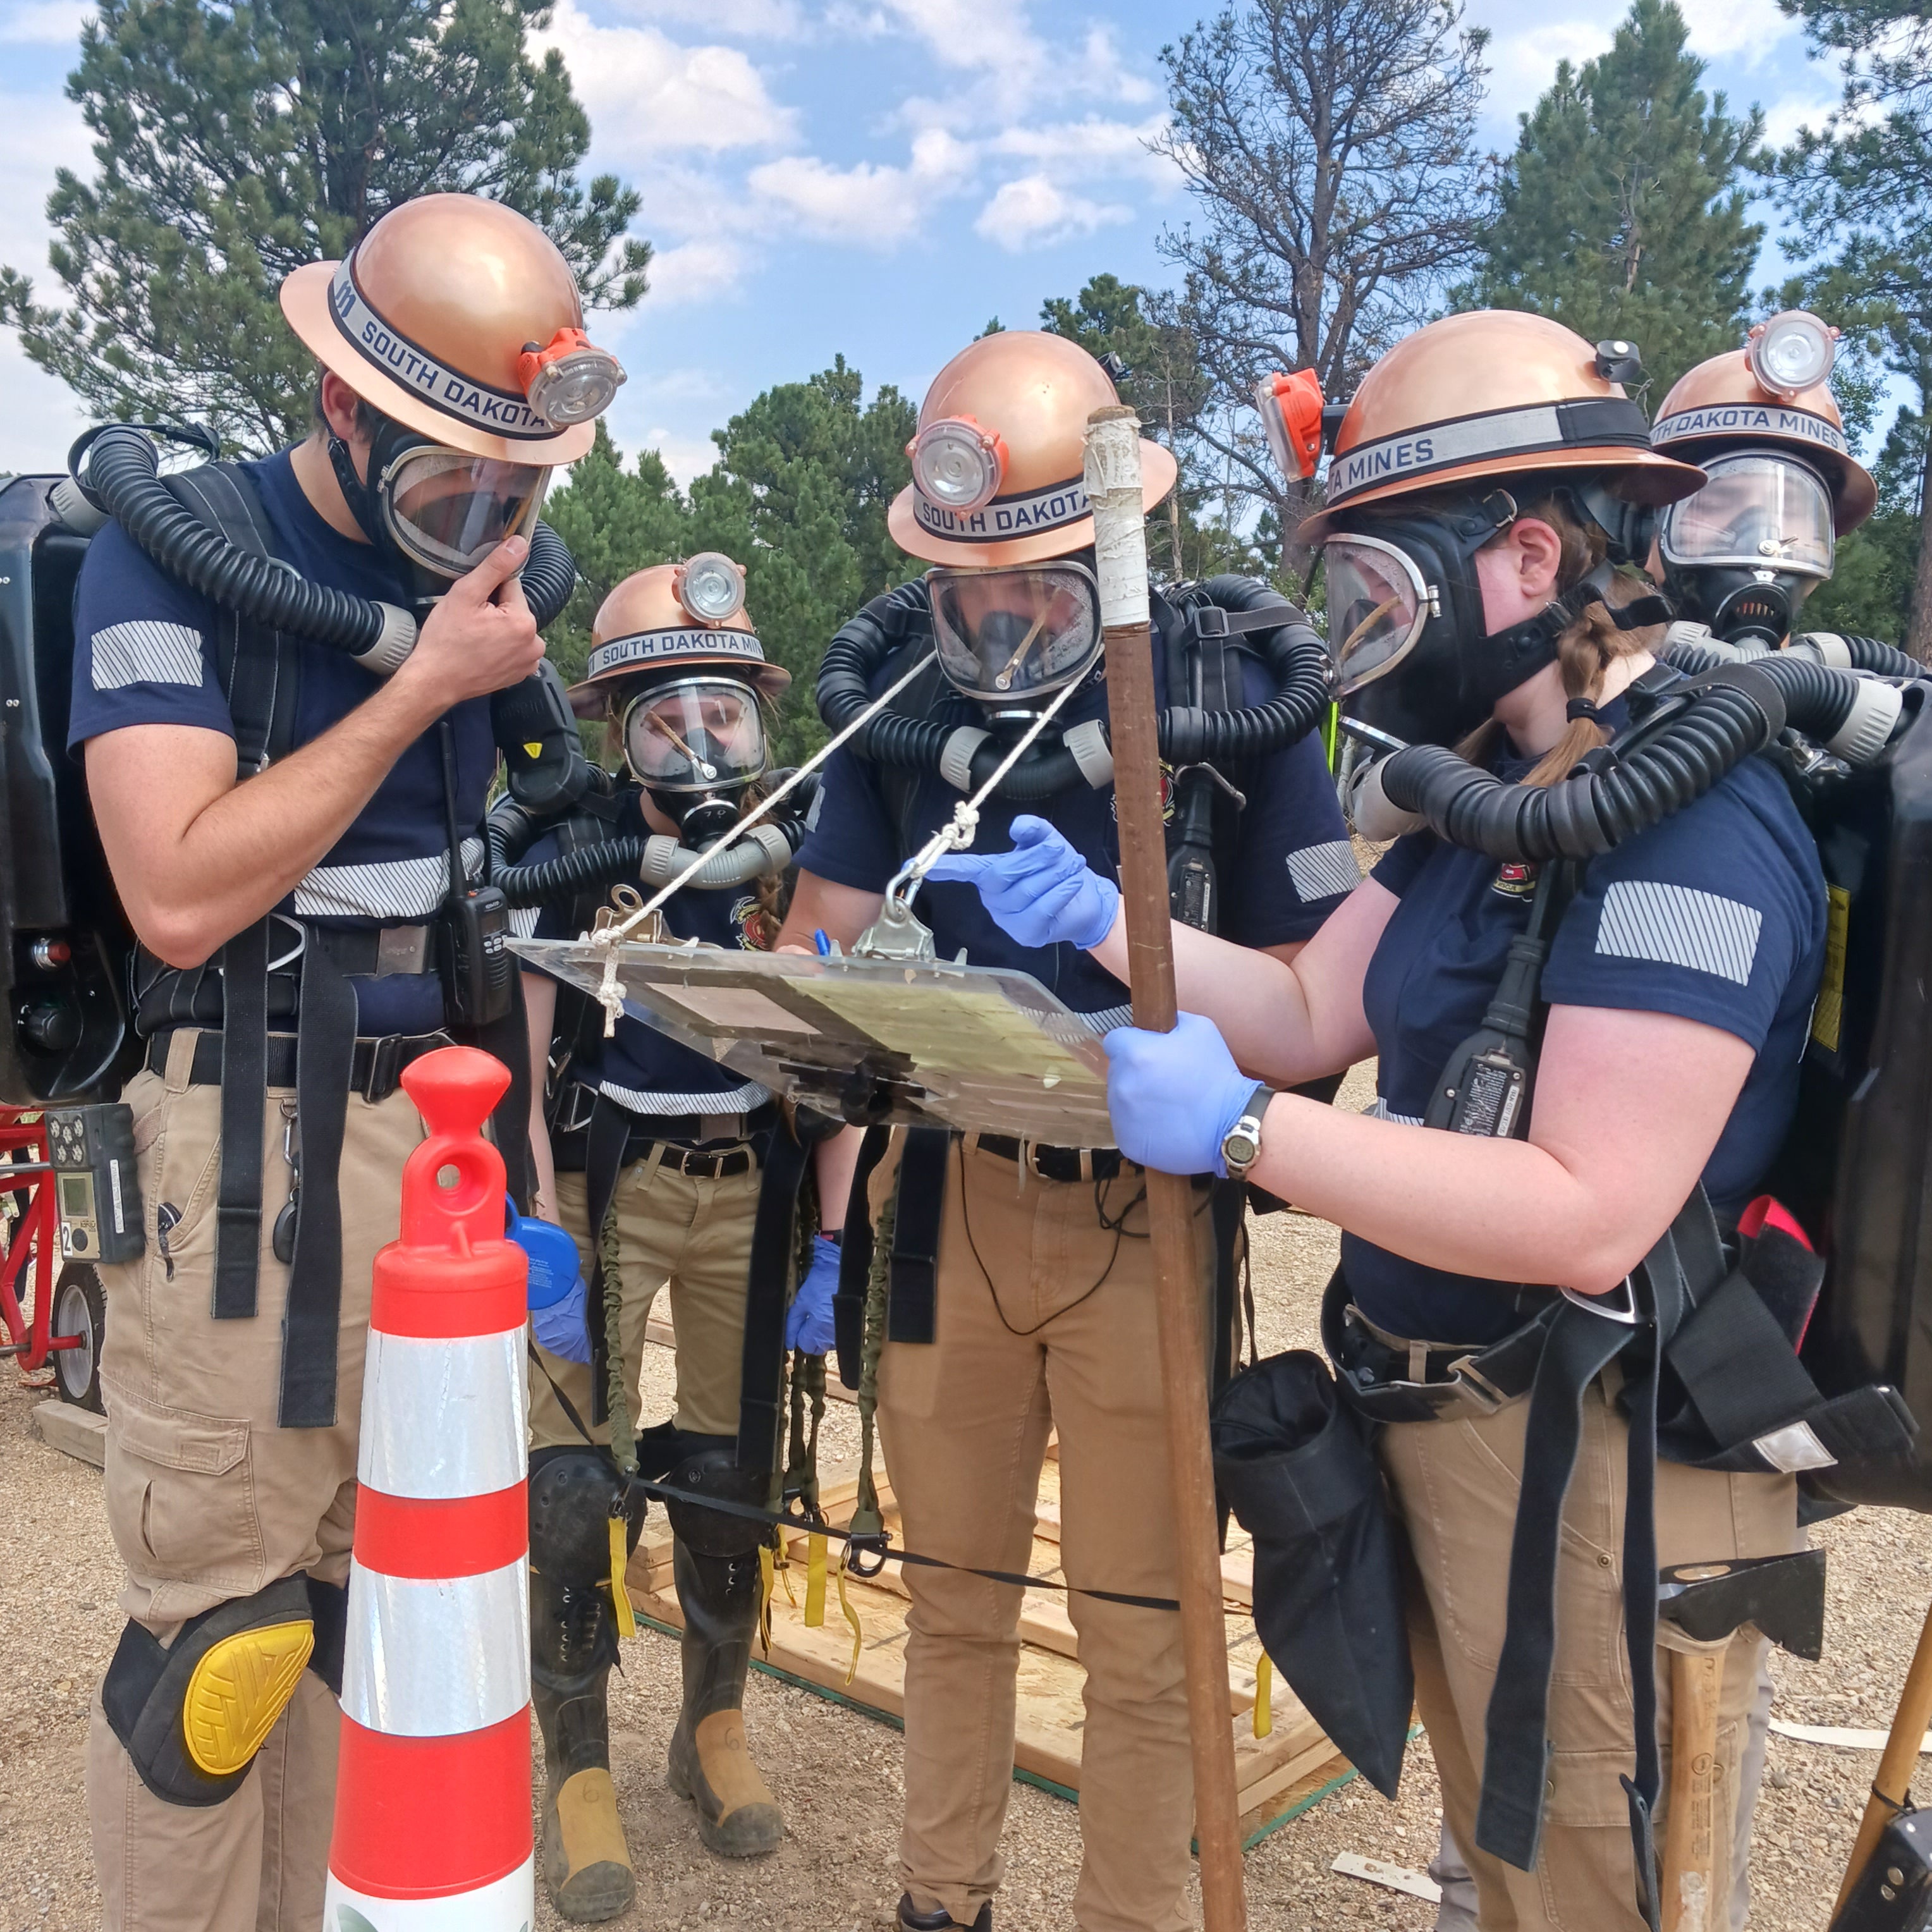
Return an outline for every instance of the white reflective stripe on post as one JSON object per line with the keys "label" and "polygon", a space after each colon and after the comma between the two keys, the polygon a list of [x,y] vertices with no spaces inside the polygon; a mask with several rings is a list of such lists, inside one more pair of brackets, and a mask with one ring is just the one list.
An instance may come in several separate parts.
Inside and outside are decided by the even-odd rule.
{"label": "white reflective stripe on post", "polygon": [[328,1874],[322,1922],[324,1932],[527,1932],[534,1924],[534,1854],[516,1870],[486,1886],[438,1897],[386,1898],[363,1894],[344,1884],[332,1870]]}
{"label": "white reflective stripe on post", "polygon": [[530,1631],[526,1558],[476,1576],[432,1580],[392,1578],[357,1565],[351,1570],[341,1706],[345,1714],[364,1728],[393,1736],[451,1736],[483,1729],[512,1718],[530,1701]]}
{"label": "white reflective stripe on post", "polygon": [[441,1500],[494,1494],[524,1479],[526,1471],[526,1346],[525,1330],[520,1328],[489,1336],[428,1340],[370,1332],[365,1363],[358,1481],[390,1496],[412,1499]]}

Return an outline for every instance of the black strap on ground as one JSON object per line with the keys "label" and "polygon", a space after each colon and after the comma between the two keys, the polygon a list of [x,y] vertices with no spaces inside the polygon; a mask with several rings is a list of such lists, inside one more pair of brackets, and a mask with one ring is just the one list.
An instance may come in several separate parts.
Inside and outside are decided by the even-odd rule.
{"label": "black strap on ground", "polygon": [[740,1419],[735,1457],[740,1468],[768,1476],[776,1466],[783,1414],[788,1289],[796,1258],[798,1195],[810,1156],[808,1149],[782,1120],[760,1137],[763,1169],[753,1225],[741,1360]]}
{"label": "black strap on ground", "polygon": [[264,918],[229,940],[221,950],[224,1004],[222,1078],[219,1106],[220,1140],[212,1315],[215,1320],[250,1318],[256,1313],[265,1120],[268,920]]}
{"label": "black strap on ground", "polygon": [[[700,1493],[638,1474],[622,1478],[632,1488],[664,1502],[677,1502],[784,1530],[801,1531],[877,1551],[878,1538],[860,1535],[812,1517],[786,1514],[708,1493]],[[1048,1590],[1126,1606],[1178,1613],[1180,1606],[1176,1599],[1088,1588],[1054,1579],[958,1564],[906,1549],[881,1552],[903,1564],[957,1572],[1019,1588]],[[604,1446],[596,1442],[574,1404],[549,1374],[532,1344],[529,1347],[530,1360],[544,1376],[568,1418],[588,1446],[608,1454]]]}
{"label": "black strap on ground", "polygon": [[606,1334],[604,1297],[602,1262],[602,1232],[624,1162],[630,1135],[631,1117],[620,1104],[600,1093],[595,1100],[585,1136],[585,1174],[591,1257],[586,1302],[586,1320],[591,1346],[592,1422],[600,1426],[608,1420],[608,1338]]}
{"label": "black strap on ground", "polygon": [[844,1387],[856,1390],[861,1381],[864,1319],[874,1244],[874,1224],[870,1206],[869,1183],[890,1146],[891,1129],[876,1124],[864,1130],[848,1195],[841,1244],[838,1283],[834,1301],[834,1325],[839,1378]]}
{"label": "black strap on ground", "polygon": [[914,1127],[906,1130],[901,1156],[897,1206],[888,1280],[887,1340],[897,1342],[929,1345],[935,1336],[938,1259],[952,1137],[947,1128]]}
{"label": "black strap on ground", "polygon": [[357,1001],[355,989],[331,957],[324,938],[311,929],[302,962],[296,1060],[296,1105],[301,1141],[302,1192],[286,1291],[278,1419],[284,1428],[333,1426],[337,1412],[338,1348],[341,1297],[342,1243],[339,1172],[346,1128],[349,1079],[356,1036]]}

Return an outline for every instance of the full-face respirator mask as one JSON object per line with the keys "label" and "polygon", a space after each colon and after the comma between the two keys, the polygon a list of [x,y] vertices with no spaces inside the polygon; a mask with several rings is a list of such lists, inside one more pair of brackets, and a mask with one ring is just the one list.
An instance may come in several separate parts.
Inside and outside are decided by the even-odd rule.
{"label": "full-face respirator mask", "polygon": [[927,574],[934,642],[941,670],[952,687],[986,709],[995,728],[1003,718],[1029,723],[1047,698],[1087,676],[1102,654],[1102,636],[1097,583],[1091,568],[1076,559],[1054,559],[1034,564],[991,569],[934,568]]}
{"label": "full-face respirator mask", "polygon": [[620,729],[626,762],[654,803],[678,826],[682,844],[696,850],[729,835],[741,816],[744,792],[768,767],[768,749],[758,694],[748,686],[726,676],[684,677],[653,686],[631,698],[621,712]]}
{"label": "full-face respirator mask", "polygon": [[550,474],[549,468],[476,456],[443,446],[386,418],[380,418],[368,455],[366,476],[358,476],[346,442],[332,433],[327,442],[332,467],[352,513],[370,543],[391,559],[410,585],[418,607],[433,602],[510,536],[529,535],[535,526]]}
{"label": "full-face respirator mask", "polygon": [[1832,575],[1835,554],[1832,495],[1822,477],[1808,465],[1789,455],[1742,451],[1708,458],[1703,464],[1710,479],[1696,494],[1668,507],[1660,519],[1658,539],[1666,589],[1682,616],[1706,625],[1718,640],[1776,648],[1791,631],[1799,608],[1814,586]]}
{"label": "full-face respirator mask", "polygon": [[1502,632],[1489,632],[1475,556],[1519,516],[1516,500],[1502,489],[1448,508],[1364,519],[1359,528],[1334,532],[1323,544],[1333,688],[1349,716],[1405,742],[1452,745],[1487,719],[1498,700],[1557,659],[1560,637],[1592,602],[1604,604],[1620,629],[1665,621],[1670,613],[1660,598],[1646,598],[1616,610],[1606,598],[1615,567],[1649,540],[1648,514],[1607,497],[1595,503],[1575,486],[1564,486],[1566,506],[1606,529],[1606,560],[1533,617]]}

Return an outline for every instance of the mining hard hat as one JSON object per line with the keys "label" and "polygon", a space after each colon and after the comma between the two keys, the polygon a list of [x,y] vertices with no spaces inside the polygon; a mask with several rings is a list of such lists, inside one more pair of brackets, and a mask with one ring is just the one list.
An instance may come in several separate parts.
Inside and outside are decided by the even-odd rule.
{"label": "mining hard hat", "polygon": [[1602,368],[1616,368],[1630,358],[1628,345],[1610,343],[1596,349],[1563,325],[1521,311],[1486,310],[1454,315],[1424,326],[1391,348],[1365,376],[1340,424],[1327,476],[1325,506],[1300,525],[1299,541],[1309,545],[1324,541],[1340,517],[1357,508],[1445,487],[1476,486],[1516,474],[1591,472],[1616,496],[1639,505],[1659,506],[1692,494],[1704,480],[1696,467],[1654,452],[1642,410]]}
{"label": "mining hard hat", "polygon": [[[918,433],[908,448],[914,479],[891,506],[888,522],[892,538],[908,554],[937,564],[963,568],[1011,566],[1070,555],[1092,545],[1093,519],[1083,484],[1084,432],[1092,411],[1118,403],[1113,381],[1096,359],[1072,340],[1051,333],[1013,330],[980,338],[953,358],[934,379],[920,411]],[[1144,505],[1150,510],[1169,494],[1178,471],[1174,457],[1157,443],[1142,442]]]}
{"label": "mining hard hat", "polygon": [[565,259],[540,229],[512,208],[478,196],[445,193],[405,202],[381,218],[340,261],[310,263],[292,272],[279,291],[283,311],[293,332],[322,363],[381,415],[443,446],[487,458],[540,467],[569,463],[586,454],[594,439],[594,422],[626,377],[614,356],[588,343],[579,292]]}
{"label": "mining hard hat", "polygon": [[766,698],[776,700],[789,687],[791,674],[782,667],[767,662],[744,607],[742,568],[719,552],[644,568],[622,580],[605,598],[593,620],[586,677],[568,692],[573,710],[581,717],[596,718],[634,686],[663,677],[729,676],[748,684]]}
{"label": "mining hard hat", "polygon": [[1707,359],[1682,376],[1665,398],[1652,430],[1654,447],[1693,462],[1740,449],[1769,446],[1804,459],[1825,478],[1832,494],[1834,530],[1841,536],[1866,519],[1876,507],[1877,492],[1874,479],[1852,456],[1828,380],[1837,332],[1804,311],[1787,311],[1754,329],[1746,346]]}

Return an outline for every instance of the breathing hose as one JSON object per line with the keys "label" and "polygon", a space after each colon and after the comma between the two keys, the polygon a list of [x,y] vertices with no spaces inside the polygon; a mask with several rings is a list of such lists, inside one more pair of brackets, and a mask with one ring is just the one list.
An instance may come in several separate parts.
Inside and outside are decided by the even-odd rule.
{"label": "breathing hose", "polygon": [[[378,674],[393,673],[414,646],[417,625],[410,612],[303,579],[274,560],[239,548],[182,504],[158,476],[159,451],[146,431],[118,424],[98,432],[87,444],[88,489],[120,522],[143,550],[170,575],[222,606],[256,622],[338,648]],[[521,578],[524,593],[540,628],[559,614],[574,586],[575,569],[566,546],[547,524],[536,524]]]}
{"label": "breathing hose", "polygon": [[[1172,764],[1254,759],[1292,744],[1317,723],[1328,705],[1326,652],[1318,635],[1278,593],[1252,579],[1225,575],[1204,586],[1213,603],[1242,611],[1279,604],[1285,615],[1280,628],[1248,634],[1278,682],[1277,694],[1262,705],[1226,712],[1173,706],[1162,710],[1158,720],[1160,754]],[[870,702],[870,686],[925,610],[923,586],[914,584],[875,600],[841,628],[825,649],[815,690],[819,712],[828,729],[836,733],[850,724]],[[1006,753],[1000,742],[983,731],[887,710],[873,718],[853,740],[854,748],[872,762],[916,770],[938,769],[962,791],[976,791],[989,779]],[[994,795],[1016,803],[1040,801],[1089,781],[1087,767],[1064,745],[1022,758],[1000,781]]]}
{"label": "breathing hose", "polygon": [[1810,652],[1826,664],[1841,664],[1850,668],[1884,676],[1916,680],[1932,678],[1932,667],[1877,639],[1846,634],[1811,632],[1793,638],[1790,649]]}
{"label": "breathing hose", "polygon": [[1550,786],[1530,788],[1504,782],[1442,746],[1414,745],[1393,754],[1377,769],[1382,794],[1397,811],[1414,814],[1446,842],[1508,863],[1595,857],[1702,797],[1744,759],[1765,748],[1789,724],[1854,765],[1872,763],[1888,742],[1904,706],[1897,687],[1785,652],[1734,663],[1696,645],[1671,644],[1663,658],[1693,682],[1661,694],[1658,709],[1631,744],[1592,752],[1565,778]]}

